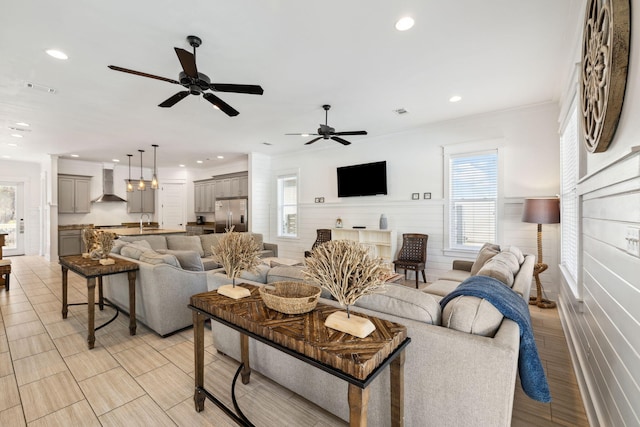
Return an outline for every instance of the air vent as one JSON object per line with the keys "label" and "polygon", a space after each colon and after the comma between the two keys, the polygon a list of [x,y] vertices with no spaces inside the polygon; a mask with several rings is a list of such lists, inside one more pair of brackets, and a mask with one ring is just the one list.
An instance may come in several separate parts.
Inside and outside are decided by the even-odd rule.
{"label": "air vent", "polygon": [[30,132],[32,130],[28,129],[24,129],[22,128],[12,127],[11,126],[8,128],[14,131],[26,132]]}
{"label": "air vent", "polygon": [[48,93],[53,94],[57,93],[56,89],[48,87],[43,85],[30,82],[25,82],[25,87],[29,88]]}
{"label": "air vent", "polygon": [[409,112],[405,109],[403,108],[400,108],[393,110],[396,114],[401,115],[406,114]]}

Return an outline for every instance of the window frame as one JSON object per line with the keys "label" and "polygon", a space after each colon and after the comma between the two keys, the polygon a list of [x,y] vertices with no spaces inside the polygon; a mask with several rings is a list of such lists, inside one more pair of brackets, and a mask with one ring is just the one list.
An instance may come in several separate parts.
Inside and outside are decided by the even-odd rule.
{"label": "window frame", "polygon": [[502,232],[502,228],[500,218],[503,218],[503,157],[502,148],[504,145],[504,140],[500,139],[494,140],[486,140],[455,144],[448,146],[443,146],[443,150],[444,194],[445,198],[444,209],[444,249],[443,254],[449,256],[457,256],[471,258],[475,257],[481,246],[464,248],[452,244],[451,239],[452,212],[451,211],[451,172],[450,167],[452,158],[464,156],[483,155],[490,153],[496,153],[497,180],[496,184],[497,190],[495,214],[495,244],[501,240]]}
{"label": "window frame", "polygon": [[[295,239],[299,238],[300,210],[300,182],[299,171],[282,171],[276,175],[276,226],[276,234],[278,238],[291,239]],[[284,209],[286,207],[295,207],[296,219],[295,233],[284,233],[283,225]],[[283,200],[284,198],[283,191],[284,187],[282,184],[284,180],[295,179],[296,185],[296,199],[295,204],[284,204]]]}

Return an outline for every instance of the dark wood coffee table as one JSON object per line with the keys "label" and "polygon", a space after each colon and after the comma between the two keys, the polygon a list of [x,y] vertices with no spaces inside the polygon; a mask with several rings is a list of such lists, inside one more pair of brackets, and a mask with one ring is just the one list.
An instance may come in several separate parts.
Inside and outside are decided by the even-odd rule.
{"label": "dark wood coffee table", "polygon": [[[368,386],[386,366],[390,364],[391,426],[402,426],[404,421],[404,350],[410,342],[405,326],[367,315],[355,313],[371,320],[377,328],[371,335],[362,339],[324,327],[324,321],[328,315],[341,309],[321,303],[311,312],[298,315],[287,315],[267,308],[259,295],[258,287],[246,284],[240,284],[251,291],[251,297],[236,300],[220,295],[215,291],[192,295],[189,306],[194,312],[195,391],[194,396],[195,407],[198,412],[203,411],[205,398],[210,399],[238,424],[245,426],[252,426],[251,422],[242,414],[236,402],[233,387],[240,373],[244,384],[250,381],[249,336],[348,382],[348,397],[351,426],[367,426]],[[217,321],[240,332],[242,363],[235,375],[232,387],[232,400],[237,413],[235,413],[204,388],[204,322],[207,318]]]}
{"label": "dark wood coffee table", "polygon": [[[87,340],[89,349],[94,348],[95,338],[95,294],[96,278],[98,279],[99,295],[99,308],[102,310],[105,303],[102,292],[102,278],[103,276],[127,272],[129,285],[129,297],[130,335],[135,335],[137,326],[135,308],[135,288],[136,272],[139,268],[139,264],[119,258],[113,258],[116,263],[109,265],[101,265],[98,260],[93,260],[89,258],[84,258],[80,255],[74,255],[60,257],[59,260],[62,270],[62,315],[63,319],[67,318],[68,310],[68,306],[73,304],[68,304],[67,300],[68,278],[68,269],[87,279],[88,330]],[[107,324],[97,327],[99,328]]]}

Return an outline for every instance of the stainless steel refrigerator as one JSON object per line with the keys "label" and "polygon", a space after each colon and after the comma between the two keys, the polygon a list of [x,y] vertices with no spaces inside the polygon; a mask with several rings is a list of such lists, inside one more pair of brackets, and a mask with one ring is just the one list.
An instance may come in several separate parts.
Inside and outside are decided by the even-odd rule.
{"label": "stainless steel refrigerator", "polygon": [[248,231],[248,219],[247,198],[238,198],[234,199],[224,199],[215,201],[215,229],[216,233],[223,233],[232,226],[234,226],[234,231],[240,232],[244,232]]}

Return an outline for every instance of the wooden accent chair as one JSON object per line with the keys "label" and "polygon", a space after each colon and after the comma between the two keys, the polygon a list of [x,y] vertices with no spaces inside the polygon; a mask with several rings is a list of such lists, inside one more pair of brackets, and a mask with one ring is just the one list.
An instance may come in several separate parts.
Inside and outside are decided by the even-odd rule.
{"label": "wooden accent chair", "polygon": [[331,230],[329,229],[317,229],[317,236],[316,240],[312,246],[311,250],[304,253],[305,257],[309,257],[311,255],[311,251],[317,247],[318,245],[322,244],[331,240]]}
{"label": "wooden accent chair", "polygon": [[403,243],[398,255],[397,259],[393,261],[395,271],[397,272],[399,268],[404,269],[405,281],[407,276],[407,270],[415,271],[416,288],[418,288],[418,271],[422,272],[423,281],[426,283],[425,267],[427,256],[427,247],[428,235],[415,233],[407,233],[403,235]]}

